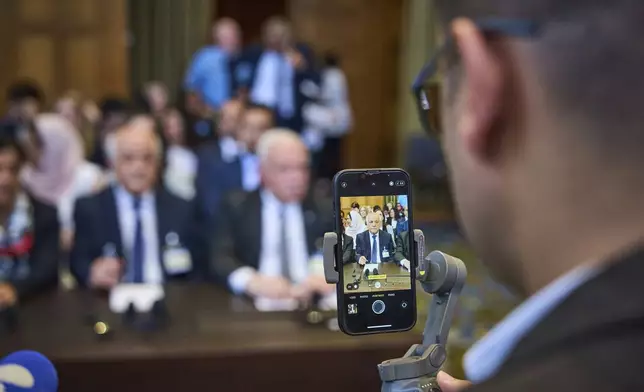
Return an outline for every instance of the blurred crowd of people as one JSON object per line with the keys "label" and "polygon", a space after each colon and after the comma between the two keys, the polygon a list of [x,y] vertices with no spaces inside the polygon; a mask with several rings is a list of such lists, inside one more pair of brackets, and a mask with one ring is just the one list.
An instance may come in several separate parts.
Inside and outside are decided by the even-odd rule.
{"label": "blurred crowd of people", "polygon": [[[76,90],[65,93],[49,111],[39,86],[29,81],[16,82],[7,92],[8,109],[0,123],[0,309],[63,282],[64,286],[108,290],[121,283],[164,283],[175,280],[210,282],[222,285],[235,294],[300,303],[334,291],[321,274],[311,273],[310,263],[320,251],[323,234],[334,229],[332,203],[310,186],[316,178],[330,178],[340,167],[340,139],[350,131],[352,120],[345,77],[335,56],[328,55],[319,63],[309,46],[295,40],[288,20],[273,16],[264,25],[262,43],[244,48],[239,24],[229,18],[217,21],[213,28],[214,43],[199,50],[189,64],[179,99],[171,99],[167,85],[157,80],[143,85],[133,100],[107,96],[98,105]],[[394,214],[387,221],[394,229],[404,223],[404,212],[389,207]]]}

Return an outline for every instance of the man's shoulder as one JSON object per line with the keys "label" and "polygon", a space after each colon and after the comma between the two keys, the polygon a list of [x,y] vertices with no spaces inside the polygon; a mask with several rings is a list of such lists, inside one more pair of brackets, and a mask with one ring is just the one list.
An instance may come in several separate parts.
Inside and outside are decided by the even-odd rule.
{"label": "man's shoulder", "polygon": [[30,195],[29,196],[29,200],[33,209],[34,219],[40,222],[44,222],[45,223],[58,220],[57,208],[55,206],[40,201]]}
{"label": "man's shoulder", "polygon": [[89,195],[83,196],[77,199],[75,203],[77,209],[89,208],[98,207],[106,201],[108,196],[113,192],[112,187],[108,186],[100,191]]}
{"label": "man's shoulder", "polygon": [[235,211],[244,211],[248,208],[252,206],[261,204],[261,199],[260,195],[258,191],[249,192],[241,190],[232,190],[226,194],[223,200],[223,204],[222,208],[226,208]]}

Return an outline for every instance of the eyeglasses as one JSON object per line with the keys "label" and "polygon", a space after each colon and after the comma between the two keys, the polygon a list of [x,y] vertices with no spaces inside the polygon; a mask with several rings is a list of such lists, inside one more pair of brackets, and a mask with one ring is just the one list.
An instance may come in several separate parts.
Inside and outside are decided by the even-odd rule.
{"label": "eyeglasses", "polygon": [[[446,40],[419,73],[412,86],[412,90],[416,103],[421,124],[424,130],[430,134],[436,134],[439,129],[433,129],[432,124],[432,118],[437,118],[435,111],[439,109],[437,106],[432,104],[431,95],[429,90],[431,80],[437,72],[440,59],[447,53],[455,50],[455,42],[452,36],[449,34]],[[530,38],[538,36],[542,26],[537,22],[526,20],[501,19],[492,18],[480,20],[475,23],[482,32],[488,34],[498,34],[520,38]]]}

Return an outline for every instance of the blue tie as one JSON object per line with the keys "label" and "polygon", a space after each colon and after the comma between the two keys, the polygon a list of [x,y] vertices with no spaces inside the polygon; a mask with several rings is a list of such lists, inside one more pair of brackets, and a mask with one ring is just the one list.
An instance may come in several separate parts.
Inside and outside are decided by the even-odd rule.
{"label": "blue tie", "polygon": [[133,201],[133,205],[135,220],[135,231],[132,251],[133,283],[143,283],[143,273],[144,251],[144,241],[142,223],[140,211],[141,209],[141,197],[135,196]]}
{"label": "blue tie", "polygon": [[288,59],[285,55],[279,55],[279,64],[277,92],[278,100],[277,105],[280,116],[286,119],[291,119],[295,113],[295,106],[293,94],[293,72],[290,68],[291,66]]}
{"label": "blue tie", "polygon": [[378,259],[378,249],[377,245],[376,234],[372,234],[372,240],[373,238],[372,244],[371,257],[370,262],[373,263],[377,263]]}

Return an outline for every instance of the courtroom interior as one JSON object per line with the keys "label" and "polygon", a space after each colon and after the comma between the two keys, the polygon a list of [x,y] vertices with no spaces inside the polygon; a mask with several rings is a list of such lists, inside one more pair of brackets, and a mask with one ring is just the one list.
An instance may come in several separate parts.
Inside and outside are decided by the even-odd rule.
{"label": "courtroom interior", "polygon": [[[363,391],[380,389],[376,364],[403,355],[420,337],[431,298],[418,287],[418,324],[411,332],[353,338],[337,330],[336,287],[327,283],[321,269],[322,237],[335,229],[331,178],[345,168],[402,167],[412,175],[413,206],[403,196],[343,197],[340,208],[344,233],[353,243],[342,266],[347,292],[358,294],[411,288],[409,213],[413,208],[414,227],[425,232],[427,252],[438,248],[463,259],[470,271],[449,338],[447,371],[462,377],[461,354],[516,305],[516,298],[493,280],[468,247],[456,220],[440,139],[422,132],[410,88],[413,77],[442,40],[431,2],[418,0],[2,0],[0,9],[0,357],[19,350],[36,350],[56,364],[61,391],[145,391],[250,390]],[[376,257],[369,247],[370,216],[383,238]],[[439,80],[429,86],[434,102],[440,101]]]}

